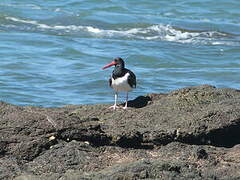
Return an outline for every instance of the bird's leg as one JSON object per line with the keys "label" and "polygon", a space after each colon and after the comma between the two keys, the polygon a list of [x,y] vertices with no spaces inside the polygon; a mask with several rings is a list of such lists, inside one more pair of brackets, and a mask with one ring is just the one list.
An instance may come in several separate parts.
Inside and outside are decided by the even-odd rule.
{"label": "bird's leg", "polygon": [[128,99],[128,91],[126,94],[126,102],[124,107],[123,108],[123,109],[127,109]]}
{"label": "bird's leg", "polygon": [[118,92],[115,92],[115,101],[114,105],[109,107],[110,108],[114,109],[115,111],[115,109],[120,107],[117,106]]}

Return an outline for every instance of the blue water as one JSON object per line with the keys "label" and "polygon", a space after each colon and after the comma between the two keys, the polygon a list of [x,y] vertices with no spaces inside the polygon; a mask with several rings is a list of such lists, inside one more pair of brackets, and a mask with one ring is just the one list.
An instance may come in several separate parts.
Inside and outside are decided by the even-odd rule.
{"label": "blue water", "polygon": [[[128,0],[123,1],[113,0],[60,0],[56,1],[16,0],[0,0],[0,100],[19,105],[32,105],[48,107],[77,104],[113,103],[113,92],[108,86],[108,79],[112,69],[100,70],[104,66],[118,56],[126,59],[126,67],[135,72],[137,79],[137,89],[130,93],[130,99],[149,93],[163,93],[183,87],[204,84],[209,84],[221,87],[240,88],[240,0],[204,0],[200,1],[190,0],[177,1],[173,0],[140,0],[136,1]],[[124,93],[120,100],[124,100]]]}

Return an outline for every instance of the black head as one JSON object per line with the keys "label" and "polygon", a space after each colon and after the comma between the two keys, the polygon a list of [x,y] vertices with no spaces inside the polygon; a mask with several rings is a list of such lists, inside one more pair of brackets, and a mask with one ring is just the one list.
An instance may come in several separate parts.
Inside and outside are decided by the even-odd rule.
{"label": "black head", "polygon": [[123,67],[124,69],[125,64],[123,59],[119,57],[118,57],[114,59],[115,64],[116,62],[115,66]]}
{"label": "black head", "polygon": [[124,68],[125,64],[124,65],[124,60],[122,58],[118,57],[116,58],[112,61],[113,62],[103,67],[102,69],[105,69],[111,66],[115,65],[115,67]]}

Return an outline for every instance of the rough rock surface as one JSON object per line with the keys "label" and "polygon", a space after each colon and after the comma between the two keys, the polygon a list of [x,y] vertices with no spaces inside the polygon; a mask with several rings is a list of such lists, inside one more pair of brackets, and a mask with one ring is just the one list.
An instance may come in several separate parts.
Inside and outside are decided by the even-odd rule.
{"label": "rough rock surface", "polygon": [[94,105],[68,106],[60,108],[22,107],[0,102],[0,179],[9,179],[22,180],[31,179],[42,180],[59,179],[63,180],[84,179],[170,179],[240,179],[240,123],[240,90],[217,88],[207,85],[203,86],[184,88],[165,94],[151,94],[139,97],[129,102],[130,108],[126,110],[119,109],[115,111],[108,109],[108,105]]}

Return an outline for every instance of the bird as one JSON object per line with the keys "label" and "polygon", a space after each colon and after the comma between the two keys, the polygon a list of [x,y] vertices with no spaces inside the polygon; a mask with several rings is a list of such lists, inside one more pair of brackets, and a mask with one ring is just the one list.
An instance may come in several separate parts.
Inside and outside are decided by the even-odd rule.
{"label": "bird", "polygon": [[109,107],[115,110],[120,107],[117,106],[118,93],[123,91],[126,92],[126,102],[124,107],[123,108],[123,109],[127,109],[128,101],[128,92],[133,90],[133,88],[136,88],[136,77],[134,73],[130,70],[126,68],[125,69],[125,64],[123,59],[121,57],[117,57],[109,64],[103,67],[102,69],[105,69],[110,67],[114,65],[115,66],[114,70],[113,70],[109,80],[109,86],[114,89],[115,93],[115,101],[114,105]]}

